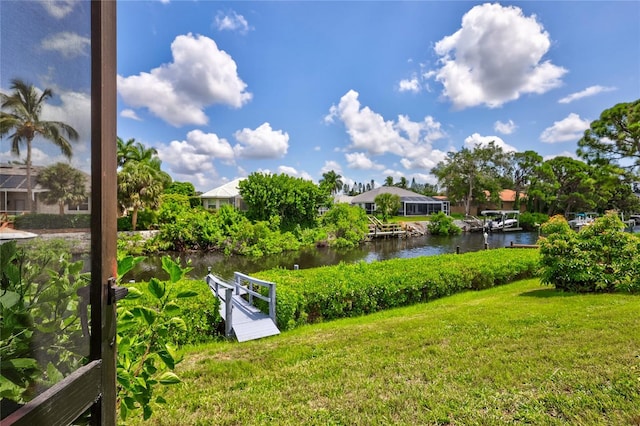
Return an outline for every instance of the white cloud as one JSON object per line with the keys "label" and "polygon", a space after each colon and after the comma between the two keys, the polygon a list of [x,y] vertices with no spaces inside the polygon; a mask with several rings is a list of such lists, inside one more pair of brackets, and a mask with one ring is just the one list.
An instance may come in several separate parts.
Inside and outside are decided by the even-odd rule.
{"label": "white cloud", "polygon": [[385,121],[381,115],[374,112],[368,107],[361,107],[360,103],[358,99],[359,94],[353,90],[349,90],[341,99],[338,106],[331,106],[329,117],[338,117],[344,123],[352,143],[351,148],[358,150],[365,150],[373,154],[381,154],[387,152],[399,154],[402,152],[402,147],[403,139],[395,129],[393,121]]}
{"label": "white cloud", "polygon": [[366,153],[358,152],[344,154],[348,164],[348,167],[352,169],[373,170],[381,170],[385,167],[376,163],[367,157]]}
{"label": "white cloud", "polygon": [[245,91],[247,86],[238,76],[236,63],[230,55],[219,49],[214,40],[204,36],[190,34],[177,36],[171,46],[173,62],[133,76],[125,77],[119,75],[117,79],[118,91],[125,103],[133,107],[146,107],[153,114],[176,127],[188,124],[206,125],[208,118],[203,111],[205,107],[215,104],[222,104],[237,108],[241,107],[252,98],[252,94]]}
{"label": "white cloud", "polygon": [[234,160],[234,153],[232,147],[226,139],[220,138],[215,133],[205,133],[198,129],[191,131],[187,134],[187,142],[197,150],[197,152],[205,154],[217,159],[226,160]]}
{"label": "white cloud", "polygon": [[563,120],[554,122],[552,126],[545,129],[540,136],[540,140],[547,143],[552,143],[572,141],[578,141],[583,135],[584,131],[590,127],[590,121],[581,119],[578,114],[572,113]]}
{"label": "white cloud", "polygon": [[341,165],[337,162],[332,160],[328,161],[326,161],[320,171],[323,174],[333,170],[335,173],[340,174],[342,173],[342,169]]}
{"label": "white cloud", "polygon": [[71,12],[72,12],[76,4],[78,4],[80,0],[45,0],[41,2],[42,5],[53,18],[59,19],[63,18]]}
{"label": "white cloud", "polygon": [[299,171],[296,169],[292,167],[288,166],[279,166],[277,170],[278,175],[279,174],[284,174],[288,175],[292,177],[305,179],[306,180],[313,181],[313,179],[310,174],[304,171]]}
{"label": "white cloud", "polygon": [[161,145],[157,148],[159,156],[163,163],[163,168],[167,167],[176,180],[191,181],[198,190],[210,190],[218,175],[213,161],[219,160],[226,164],[232,164],[234,159],[233,149],[226,139],[220,138],[214,133],[205,133],[197,129],[187,133],[186,140],[173,140],[167,145]]}
{"label": "white cloud", "polygon": [[591,86],[579,92],[573,93],[563,98],[558,101],[560,103],[567,104],[580,99],[587,97],[596,95],[600,93],[613,91],[617,89],[614,87],[608,87],[597,85]]}
{"label": "white cloud", "polygon": [[64,58],[72,58],[80,56],[88,56],[91,43],[90,38],[82,36],[76,33],[68,32],[62,32],[53,34],[42,40],[41,44],[41,48],[45,50],[58,51]]}
{"label": "white cloud", "polygon": [[509,120],[508,122],[504,123],[500,121],[496,121],[494,124],[494,130],[502,134],[508,135],[513,133],[517,127],[513,121],[514,120]]}
{"label": "white cloud", "polygon": [[516,148],[508,144],[498,136],[482,136],[477,133],[475,133],[465,139],[464,144],[466,148],[472,149],[477,146],[486,147],[490,142],[494,142],[495,146],[502,148],[504,152],[515,152],[518,150]]}
{"label": "white cloud", "polygon": [[547,61],[543,61],[543,57],[549,50],[551,43],[549,35],[537,21],[535,14],[527,18],[519,7],[485,3],[474,7],[463,16],[461,27],[457,32],[438,41],[435,45],[435,51],[440,57],[441,67],[427,74],[444,85],[443,95],[451,101],[455,108],[461,109],[484,104],[492,108],[500,106],[506,102],[517,99],[524,93],[543,93],[562,85],[561,77],[568,71]]}
{"label": "white cloud", "polygon": [[428,115],[422,122],[413,122],[407,116],[399,115],[397,122],[385,120],[383,116],[375,112],[366,106],[362,107],[358,99],[359,93],[351,89],[340,100],[338,106],[332,106],[329,113],[324,120],[332,123],[335,117],[339,118],[344,124],[351,140],[350,149],[359,150],[364,150],[373,155],[389,153],[402,156],[414,149],[416,144],[430,144],[434,141],[444,137],[440,124]]}
{"label": "white cloud", "polygon": [[276,158],[283,157],[287,152],[289,145],[289,134],[280,130],[273,130],[268,122],[266,122],[254,130],[246,128],[235,132],[234,136],[239,143],[234,146],[234,151],[237,157],[246,158]]}
{"label": "white cloud", "polygon": [[120,116],[126,118],[132,119],[138,121],[142,121],[142,120],[137,114],[134,110],[130,109],[125,109],[121,111]]}
{"label": "white cloud", "polygon": [[250,29],[248,22],[243,16],[238,14],[234,11],[228,14],[226,14],[219,10],[215,18],[215,24],[216,28],[220,31],[237,31],[242,34],[246,34]]}
{"label": "white cloud", "polygon": [[409,91],[409,92],[418,93],[421,89],[421,85],[417,77],[418,76],[413,75],[411,79],[404,79],[400,81],[398,89],[400,92],[404,92]]}

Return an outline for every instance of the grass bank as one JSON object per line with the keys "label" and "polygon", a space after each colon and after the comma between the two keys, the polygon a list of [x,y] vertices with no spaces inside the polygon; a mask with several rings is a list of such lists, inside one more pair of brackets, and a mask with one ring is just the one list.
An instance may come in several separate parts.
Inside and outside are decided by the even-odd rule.
{"label": "grass bank", "polygon": [[166,406],[158,407],[148,425],[203,425],[400,424],[502,425],[507,424],[640,424],[640,297],[620,294],[580,295],[559,293],[533,279],[477,292],[466,292],[427,303],[357,317],[301,327],[276,337],[242,344],[223,342],[187,348],[184,362],[177,367],[184,383],[166,389]]}

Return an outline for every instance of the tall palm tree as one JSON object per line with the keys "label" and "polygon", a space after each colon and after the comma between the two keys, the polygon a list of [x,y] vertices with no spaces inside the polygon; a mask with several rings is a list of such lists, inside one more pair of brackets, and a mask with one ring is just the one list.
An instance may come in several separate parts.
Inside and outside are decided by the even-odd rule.
{"label": "tall palm tree", "polygon": [[394,180],[392,176],[387,176],[385,179],[384,186],[393,186],[394,184]]}
{"label": "tall palm tree", "polygon": [[331,170],[322,174],[323,178],[319,182],[321,186],[328,188],[332,195],[338,193],[342,189],[343,185],[342,176],[338,174],[333,170]]}
{"label": "tall palm tree", "polygon": [[25,163],[27,175],[27,210],[32,212],[32,200],[33,194],[31,178],[31,168],[32,142],[36,137],[40,137],[51,142],[58,147],[67,158],[71,158],[72,152],[70,140],[78,140],[78,132],[72,127],[64,122],[40,120],[42,109],[48,99],[53,97],[53,91],[47,87],[40,95],[33,85],[28,84],[20,79],[12,79],[10,88],[13,92],[9,95],[0,92],[1,107],[0,116],[0,137],[8,136],[11,143],[11,152],[16,155],[20,155],[21,146],[25,145],[27,150]]}

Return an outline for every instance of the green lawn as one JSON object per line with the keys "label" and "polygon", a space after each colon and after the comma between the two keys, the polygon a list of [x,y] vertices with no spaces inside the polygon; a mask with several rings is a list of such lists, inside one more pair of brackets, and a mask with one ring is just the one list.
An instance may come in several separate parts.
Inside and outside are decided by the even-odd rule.
{"label": "green lawn", "polygon": [[359,317],[302,327],[273,338],[246,343],[219,343],[189,348],[177,370],[185,382],[165,389],[166,406],[158,407],[147,424],[170,425],[336,425],[423,424],[482,425],[525,424],[640,425],[640,297],[619,294],[587,295],[562,294],[540,285],[538,280],[527,280],[479,292],[467,292],[428,303]]}

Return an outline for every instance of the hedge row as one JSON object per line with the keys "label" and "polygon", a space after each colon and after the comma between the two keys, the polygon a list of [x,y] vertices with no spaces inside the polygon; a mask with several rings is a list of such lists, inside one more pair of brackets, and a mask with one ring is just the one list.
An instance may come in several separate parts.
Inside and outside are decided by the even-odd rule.
{"label": "hedge row", "polygon": [[299,325],[344,317],[355,316],[436,299],[466,290],[479,290],[534,276],[538,271],[539,250],[507,248],[475,252],[458,255],[452,254],[406,259],[396,259],[373,263],[343,264],[304,270],[291,270],[277,269],[254,274],[259,278],[277,283],[277,299],[276,310],[278,326],[283,330],[291,329]]}
{"label": "hedge row", "polygon": [[64,215],[54,214],[27,214],[25,215],[17,216],[15,219],[14,225],[16,229],[79,229],[90,228],[91,214],[68,214]]}

